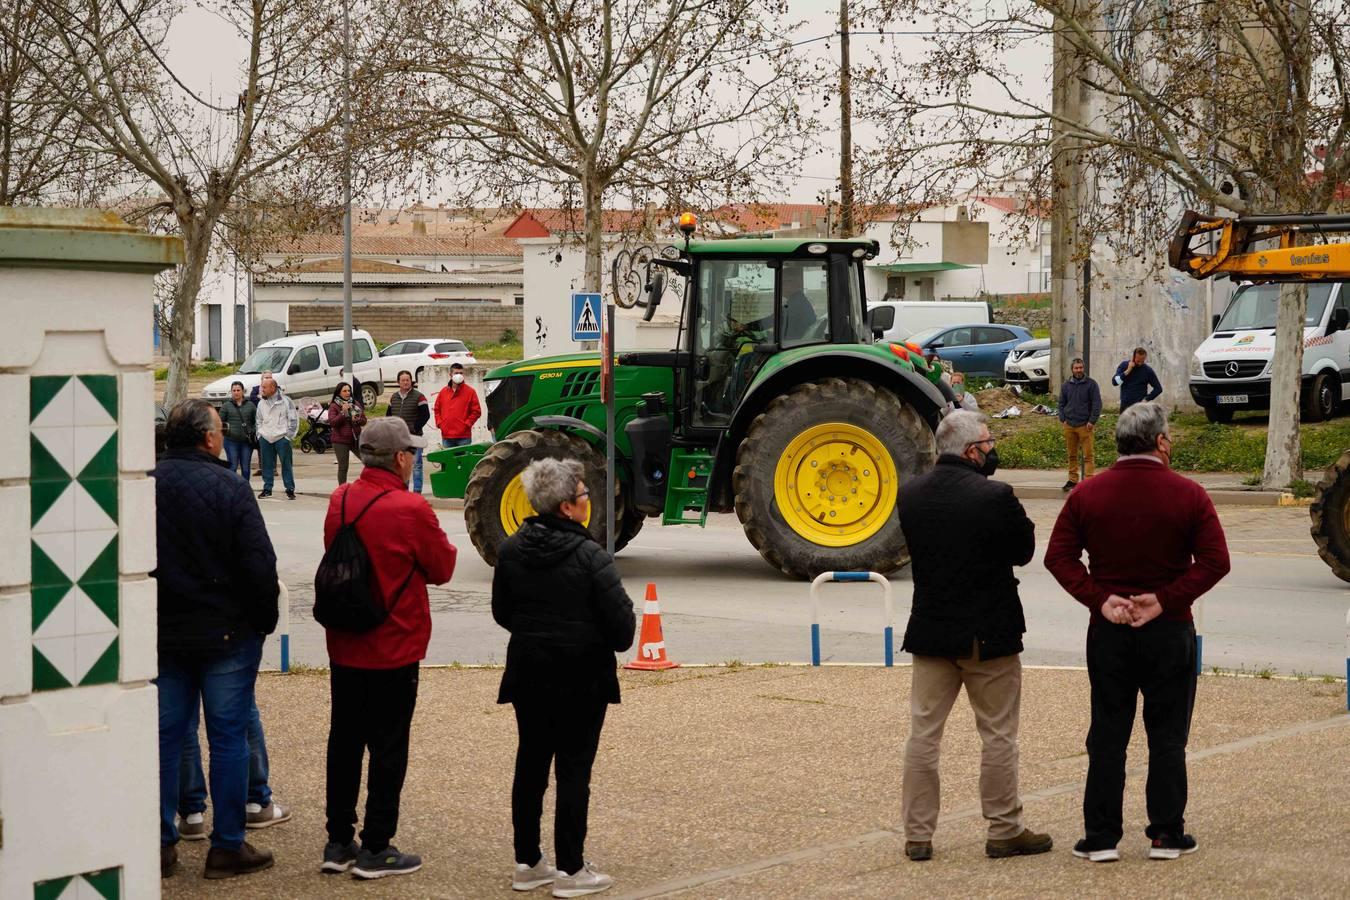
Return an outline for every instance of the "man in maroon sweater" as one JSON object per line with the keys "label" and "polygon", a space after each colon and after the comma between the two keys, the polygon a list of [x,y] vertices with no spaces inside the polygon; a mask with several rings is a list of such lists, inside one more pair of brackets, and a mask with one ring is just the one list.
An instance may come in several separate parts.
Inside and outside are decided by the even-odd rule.
{"label": "man in maroon sweater", "polygon": [[[1064,588],[1091,611],[1086,655],[1091,688],[1091,724],[1087,740],[1089,767],[1084,799],[1085,837],[1074,846],[1074,855],[1100,862],[1119,860],[1116,845],[1123,834],[1122,800],[1127,748],[1135,716],[1136,697],[1142,692],[1149,756],[1146,796],[1151,859],[1173,859],[1197,849],[1196,840],[1183,830],[1187,790],[1185,752],[1196,687],[1195,633],[1190,605],[1228,573],[1230,566],[1225,537],[1211,501],[1202,486],[1170,471],[1171,442],[1165,409],[1155,404],[1137,404],[1122,413],[1115,432],[1119,459],[1108,471],[1082,484],[1068,496],[1051,536],[1044,564]],[[1090,565],[1080,560],[1086,549]]]}

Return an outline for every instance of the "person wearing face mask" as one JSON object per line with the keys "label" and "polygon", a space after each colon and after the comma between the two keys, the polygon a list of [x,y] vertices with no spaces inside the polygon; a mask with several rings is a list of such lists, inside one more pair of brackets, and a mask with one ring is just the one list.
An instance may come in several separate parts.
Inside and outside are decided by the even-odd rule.
{"label": "person wearing face mask", "polygon": [[946,414],[935,434],[939,456],[933,470],[901,484],[898,501],[899,520],[912,559],[913,605],[902,647],[913,655],[910,734],[905,749],[902,802],[907,858],[918,862],[933,858],[932,840],[940,812],[939,763],[941,737],[951,708],[964,685],[982,742],[980,789],[983,816],[988,822],[985,855],[995,859],[1050,851],[1052,838],[1026,828],[1018,786],[1018,723],[1021,687],[1021,655],[1025,622],[1013,568],[1031,562],[1035,548],[1034,526],[1008,484],[990,479],[999,464],[994,442],[983,414],[962,410]]}
{"label": "person wearing face mask", "polygon": [[967,390],[964,373],[955,372],[950,375],[950,385],[956,398],[952,405],[952,409],[962,409],[970,411],[979,411],[979,405],[974,395]]}
{"label": "person wearing face mask", "polygon": [[[591,509],[581,463],[573,460],[541,459],[530,463],[521,476],[527,499],[541,514],[528,518],[519,530],[503,542],[493,576],[492,613],[495,621],[511,634],[497,703],[514,705],[519,737],[511,799],[514,842],[513,888],[524,892],[552,882],[554,897],[575,897],[606,890],[614,881],[583,859],[592,769],[608,705],[620,703],[615,654],[632,646],[636,623],[635,610],[610,556],[583,525]],[[540,846],[540,821],[551,763],[556,766],[555,869]]]}
{"label": "person wearing face mask", "polygon": [[1116,427],[1117,460],[1108,470],[1073,490],[1056,521],[1045,557],[1045,566],[1066,591],[1090,610],[1086,655],[1091,694],[1091,722],[1086,743],[1089,762],[1084,798],[1085,837],[1076,844],[1073,855],[1098,862],[1119,860],[1117,844],[1123,835],[1122,799],[1126,758],[1138,697],[1141,693],[1149,756],[1146,792],[1150,859],[1173,859],[1198,849],[1196,839],[1185,832],[1184,812],[1187,800],[1186,751],[1197,680],[1192,604],[1228,574],[1230,562],[1224,533],[1209,495],[1198,483],[1170,471],[1172,446],[1165,409],[1153,403],[1138,403],[1123,411]]}
{"label": "person wearing face mask", "polygon": [[434,407],[435,424],[442,437],[442,446],[448,448],[471,444],[472,426],[481,416],[481,406],[476,391],[466,383],[462,364],[453,363],[450,383],[438,393]]}

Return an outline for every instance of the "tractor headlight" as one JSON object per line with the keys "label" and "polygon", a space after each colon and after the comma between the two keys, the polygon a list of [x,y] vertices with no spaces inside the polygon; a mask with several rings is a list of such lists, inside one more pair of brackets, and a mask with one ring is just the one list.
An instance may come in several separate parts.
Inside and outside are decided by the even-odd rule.
{"label": "tractor headlight", "polygon": [[501,385],[503,380],[498,379],[496,380],[485,381],[483,390],[484,398],[488,397]]}

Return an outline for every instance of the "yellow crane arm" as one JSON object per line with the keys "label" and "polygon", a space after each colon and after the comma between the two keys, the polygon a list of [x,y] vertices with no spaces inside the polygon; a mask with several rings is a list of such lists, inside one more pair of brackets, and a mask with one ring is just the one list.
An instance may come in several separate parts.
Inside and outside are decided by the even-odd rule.
{"label": "yellow crane arm", "polygon": [[[1270,281],[1311,281],[1350,279],[1350,236],[1338,242],[1327,241],[1328,235],[1343,235],[1350,231],[1350,214],[1302,214],[1231,217],[1209,217],[1187,210],[1167,249],[1169,265],[1198,279],[1226,274],[1241,280]],[[1315,235],[1323,242],[1299,244],[1299,236]],[[1278,247],[1259,249],[1253,245],[1278,241]],[[1211,253],[1207,245],[1211,236],[1217,236],[1217,245]],[[1197,237],[1205,239],[1203,249],[1192,246]]]}

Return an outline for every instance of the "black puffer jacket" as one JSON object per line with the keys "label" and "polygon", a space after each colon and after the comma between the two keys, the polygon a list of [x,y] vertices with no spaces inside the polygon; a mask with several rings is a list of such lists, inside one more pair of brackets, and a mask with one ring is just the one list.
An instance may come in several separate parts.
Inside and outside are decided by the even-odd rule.
{"label": "black puffer jacket", "polygon": [[914,591],[911,615],[902,647],[911,654],[967,658],[977,640],[980,660],[1021,653],[1025,622],[1012,567],[1026,565],[1035,554],[1034,526],[1008,484],[981,476],[972,463],[953,455],[942,455],[933,470],[902,485],[898,499],[900,523],[911,555]]}
{"label": "black puffer jacket", "polygon": [[230,652],[242,636],[272,633],[278,621],[278,584],[275,554],[257,504],[247,484],[221,461],[198,449],[174,449],[167,451],[153,472],[156,481],[157,569],[151,573],[158,581],[158,641],[159,651],[210,657]]}
{"label": "black puffer jacket", "polygon": [[495,621],[511,633],[498,703],[557,697],[591,697],[616,704],[620,698],[614,653],[627,650],[633,643],[636,620],[632,601],[625,592],[612,559],[582,526],[555,515],[532,517],[501,545],[493,581],[492,610]]}

